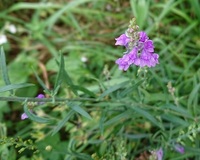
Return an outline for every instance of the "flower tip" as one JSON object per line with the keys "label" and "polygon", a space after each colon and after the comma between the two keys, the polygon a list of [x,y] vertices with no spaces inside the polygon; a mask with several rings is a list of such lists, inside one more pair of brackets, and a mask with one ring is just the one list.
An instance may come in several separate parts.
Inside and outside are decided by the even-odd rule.
{"label": "flower tip", "polygon": [[23,113],[21,116],[21,120],[27,119],[28,117],[26,113]]}
{"label": "flower tip", "polygon": [[185,152],[185,150],[183,146],[178,144],[177,143],[174,147],[176,151],[182,154],[186,153]]}
{"label": "flower tip", "polygon": [[163,156],[163,151],[161,147],[160,149],[156,151],[157,159],[158,160],[162,160]]}
{"label": "flower tip", "polygon": [[40,94],[36,97],[39,98],[45,98],[45,95],[44,94]]}

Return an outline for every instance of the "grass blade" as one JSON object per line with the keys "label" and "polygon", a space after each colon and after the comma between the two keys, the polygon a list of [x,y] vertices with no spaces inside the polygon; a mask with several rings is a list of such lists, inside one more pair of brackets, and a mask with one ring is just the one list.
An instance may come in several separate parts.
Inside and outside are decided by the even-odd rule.
{"label": "grass blade", "polygon": [[59,122],[57,126],[53,129],[52,134],[52,136],[56,134],[65,124],[66,122],[67,124],[67,122],[70,118],[70,117],[76,112],[72,110],[70,111],[69,111],[65,118]]}
{"label": "grass blade", "polygon": [[142,109],[138,107],[132,107],[133,110],[144,117],[145,118],[146,118],[155,125],[162,129],[163,129],[163,128],[159,122],[149,113],[143,109]]}
{"label": "grass blade", "polygon": [[76,87],[73,86],[75,86],[72,81],[66,70],[64,70],[64,75],[63,76],[65,77],[63,77],[65,81],[64,82],[68,85],[69,85],[74,94],[78,96],[78,91],[77,93]]}
{"label": "grass blade", "polygon": [[59,71],[57,75],[56,80],[54,87],[54,92],[56,89],[57,88],[61,85],[63,78],[64,73],[65,69],[64,71],[65,64],[64,63],[64,58],[62,54],[61,54],[59,66]]}
{"label": "grass blade", "polygon": [[28,9],[47,9],[54,8],[58,8],[62,7],[61,5],[52,3],[32,3],[21,2],[17,3],[7,10],[10,12],[12,12],[17,10]]}
{"label": "grass blade", "polygon": [[162,118],[172,123],[174,124],[172,125],[178,125],[185,126],[185,127],[189,126],[189,123],[186,121],[177,116],[174,116],[168,113],[169,114],[166,114],[162,115]]}
{"label": "grass blade", "polygon": [[74,87],[72,88],[78,91],[81,91],[86,94],[92,97],[96,97],[95,93],[91,91],[84,87],[76,85],[71,86]]}
{"label": "grass blade", "polygon": [[77,1],[72,1],[70,2],[65,6],[59,10],[49,18],[46,22],[46,26],[50,27],[48,28],[51,29],[51,28],[59,18],[60,16],[61,18],[61,15],[67,11],[70,11],[72,9],[77,7],[77,6],[87,2],[91,1],[93,0],[75,0]]}
{"label": "grass blade", "polygon": [[[4,47],[1,47],[0,54],[0,64],[2,72],[2,76],[4,81],[6,85],[10,85],[11,84],[8,73],[6,63],[6,59],[5,54],[3,48]],[[13,89],[9,90],[11,94],[13,94],[13,90],[11,90]]]}
{"label": "grass blade", "polygon": [[118,123],[118,122],[123,120],[121,119],[126,119],[130,117],[126,116],[130,113],[130,111],[126,111],[124,112],[120,114],[119,114],[111,119],[104,123],[104,126],[106,126],[110,125],[114,123]]}
{"label": "grass blade", "polygon": [[43,88],[43,89],[49,93],[51,92],[49,90],[44,83],[35,71],[36,70],[33,70],[35,75],[38,82]]}
{"label": "grass blade", "polygon": [[68,106],[72,108],[72,109],[80,114],[88,119],[92,120],[92,118],[84,109],[79,106],[79,104],[75,103],[67,103]]}
{"label": "grass blade", "polygon": [[28,83],[21,83],[19,84],[12,84],[4,86],[5,87],[0,87],[0,93],[3,92],[9,91],[13,91],[15,89],[23,88],[27,87],[34,86],[34,84]]}
{"label": "grass blade", "polygon": [[98,98],[101,99],[106,96],[119,89],[123,87],[129,83],[129,81],[124,81],[126,82],[123,82],[119,84],[112,87],[111,87],[102,93],[102,95]]}
{"label": "grass blade", "polygon": [[141,30],[143,28],[147,18],[149,9],[149,1],[147,0],[141,0],[139,1],[135,0],[131,0],[130,2],[133,14],[136,17],[138,26],[140,26]]}

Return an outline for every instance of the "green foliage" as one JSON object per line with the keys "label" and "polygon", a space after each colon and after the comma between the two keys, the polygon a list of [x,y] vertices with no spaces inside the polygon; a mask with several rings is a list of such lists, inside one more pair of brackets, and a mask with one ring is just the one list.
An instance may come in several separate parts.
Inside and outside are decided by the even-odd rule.
{"label": "green foliage", "polygon": [[38,117],[29,110],[27,106],[27,102],[25,100],[24,109],[24,114],[25,112],[27,116],[33,121],[40,123],[47,123],[51,121],[45,118]]}
{"label": "green foliage", "polygon": [[[181,0],[158,1],[148,0],[115,1],[109,0],[96,1],[90,0],[62,1],[50,2],[42,1],[22,2],[18,1],[14,2],[4,0],[0,6],[1,10],[0,14],[1,22],[0,36],[4,34],[7,38],[7,43],[1,44],[0,57],[1,76],[0,81],[0,98],[1,102],[0,109],[0,159],[11,160],[17,159],[22,160],[34,159],[39,160],[47,159],[51,160],[77,160],[81,159],[86,160],[116,160],[149,159],[158,148],[162,147],[164,152],[164,159],[200,159],[199,148],[200,139],[199,134],[200,128],[199,124],[200,74],[199,66],[200,56],[200,39],[199,35],[200,15],[200,5],[198,0],[189,1]],[[149,37],[155,42],[155,52],[159,54],[159,65],[144,71],[134,66],[126,72],[119,71],[114,61],[123,55],[123,49],[114,45],[115,38],[124,32],[133,16],[141,29],[147,31]],[[185,149],[185,154],[178,153],[173,149],[176,143],[183,145]],[[29,118],[22,121],[19,117],[24,111]],[[34,97],[43,92],[46,98],[40,99]],[[9,29],[14,25],[16,32]]]}
{"label": "green foliage", "polygon": [[15,89],[24,88],[25,87],[34,86],[34,84],[26,83],[22,83],[20,84],[12,84],[4,86],[5,87],[0,87],[0,92],[13,91]]}

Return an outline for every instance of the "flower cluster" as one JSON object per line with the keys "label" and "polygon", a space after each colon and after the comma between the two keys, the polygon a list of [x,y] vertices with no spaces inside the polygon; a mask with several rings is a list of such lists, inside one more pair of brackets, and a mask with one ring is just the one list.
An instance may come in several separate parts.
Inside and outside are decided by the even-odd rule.
{"label": "flower cluster", "polygon": [[[124,70],[125,71],[133,64],[137,66],[143,67],[147,66],[148,67],[153,67],[160,62],[158,62],[159,55],[155,53],[154,52],[154,48],[153,41],[149,39],[149,38],[144,31],[137,31],[139,27],[134,24],[130,24],[128,29],[125,34],[120,35],[119,37],[115,39],[116,41],[115,45],[119,45],[124,46],[126,47],[127,51],[122,57],[116,60],[116,64],[118,64],[120,70]],[[135,21],[131,21],[130,23],[135,23]]]}

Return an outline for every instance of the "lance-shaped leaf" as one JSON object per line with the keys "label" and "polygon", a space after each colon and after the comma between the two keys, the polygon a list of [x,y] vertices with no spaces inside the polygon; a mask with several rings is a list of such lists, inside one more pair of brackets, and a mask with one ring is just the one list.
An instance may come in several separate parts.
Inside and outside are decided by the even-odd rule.
{"label": "lance-shaped leaf", "polygon": [[1,92],[12,91],[16,89],[23,88],[27,87],[34,86],[34,84],[28,83],[22,83],[18,84],[12,84],[1,87],[0,88],[0,94]]}
{"label": "lance-shaped leaf", "polygon": [[130,81],[127,81],[123,82],[114,86],[111,87],[104,91],[99,98],[100,100],[104,97],[111,94],[112,93],[117,90],[126,86],[129,82]]}
{"label": "lance-shaped leaf", "polygon": [[59,64],[59,71],[57,75],[55,84],[54,85],[54,93],[56,94],[58,91],[63,80],[63,76],[65,71],[64,68],[65,66],[63,54],[61,54],[60,61],[60,63],[56,62]]}
{"label": "lance-shaped leaf", "polygon": [[76,111],[73,110],[69,111],[65,118],[61,120],[53,130],[52,132],[52,136],[56,134],[67,122],[70,118],[75,112]]}
{"label": "lance-shaped leaf", "polygon": [[92,117],[81,107],[80,107],[78,103],[70,102],[66,104],[75,111],[82,115],[83,116],[91,120],[92,120]]}
{"label": "lance-shaped leaf", "polygon": [[31,119],[33,121],[40,123],[48,123],[51,121],[49,119],[41,117],[39,117],[34,114],[28,109],[27,104],[25,101],[24,107],[24,111],[30,120]]}
{"label": "lance-shaped leaf", "polygon": [[[6,63],[6,59],[5,54],[3,48],[4,47],[1,47],[0,52],[0,64],[2,72],[2,76],[4,81],[6,85],[10,85],[11,84],[8,73]],[[11,94],[13,94],[13,90],[11,90],[13,89],[9,90]]]}
{"label": "lance-shaped leaf", "polygon": [[47,93],[50,93],[50,91],[46,86],[44,82],[42,80],[38,75],[34,69],[33,70],[35,75],[38,82],[43,88]]}

